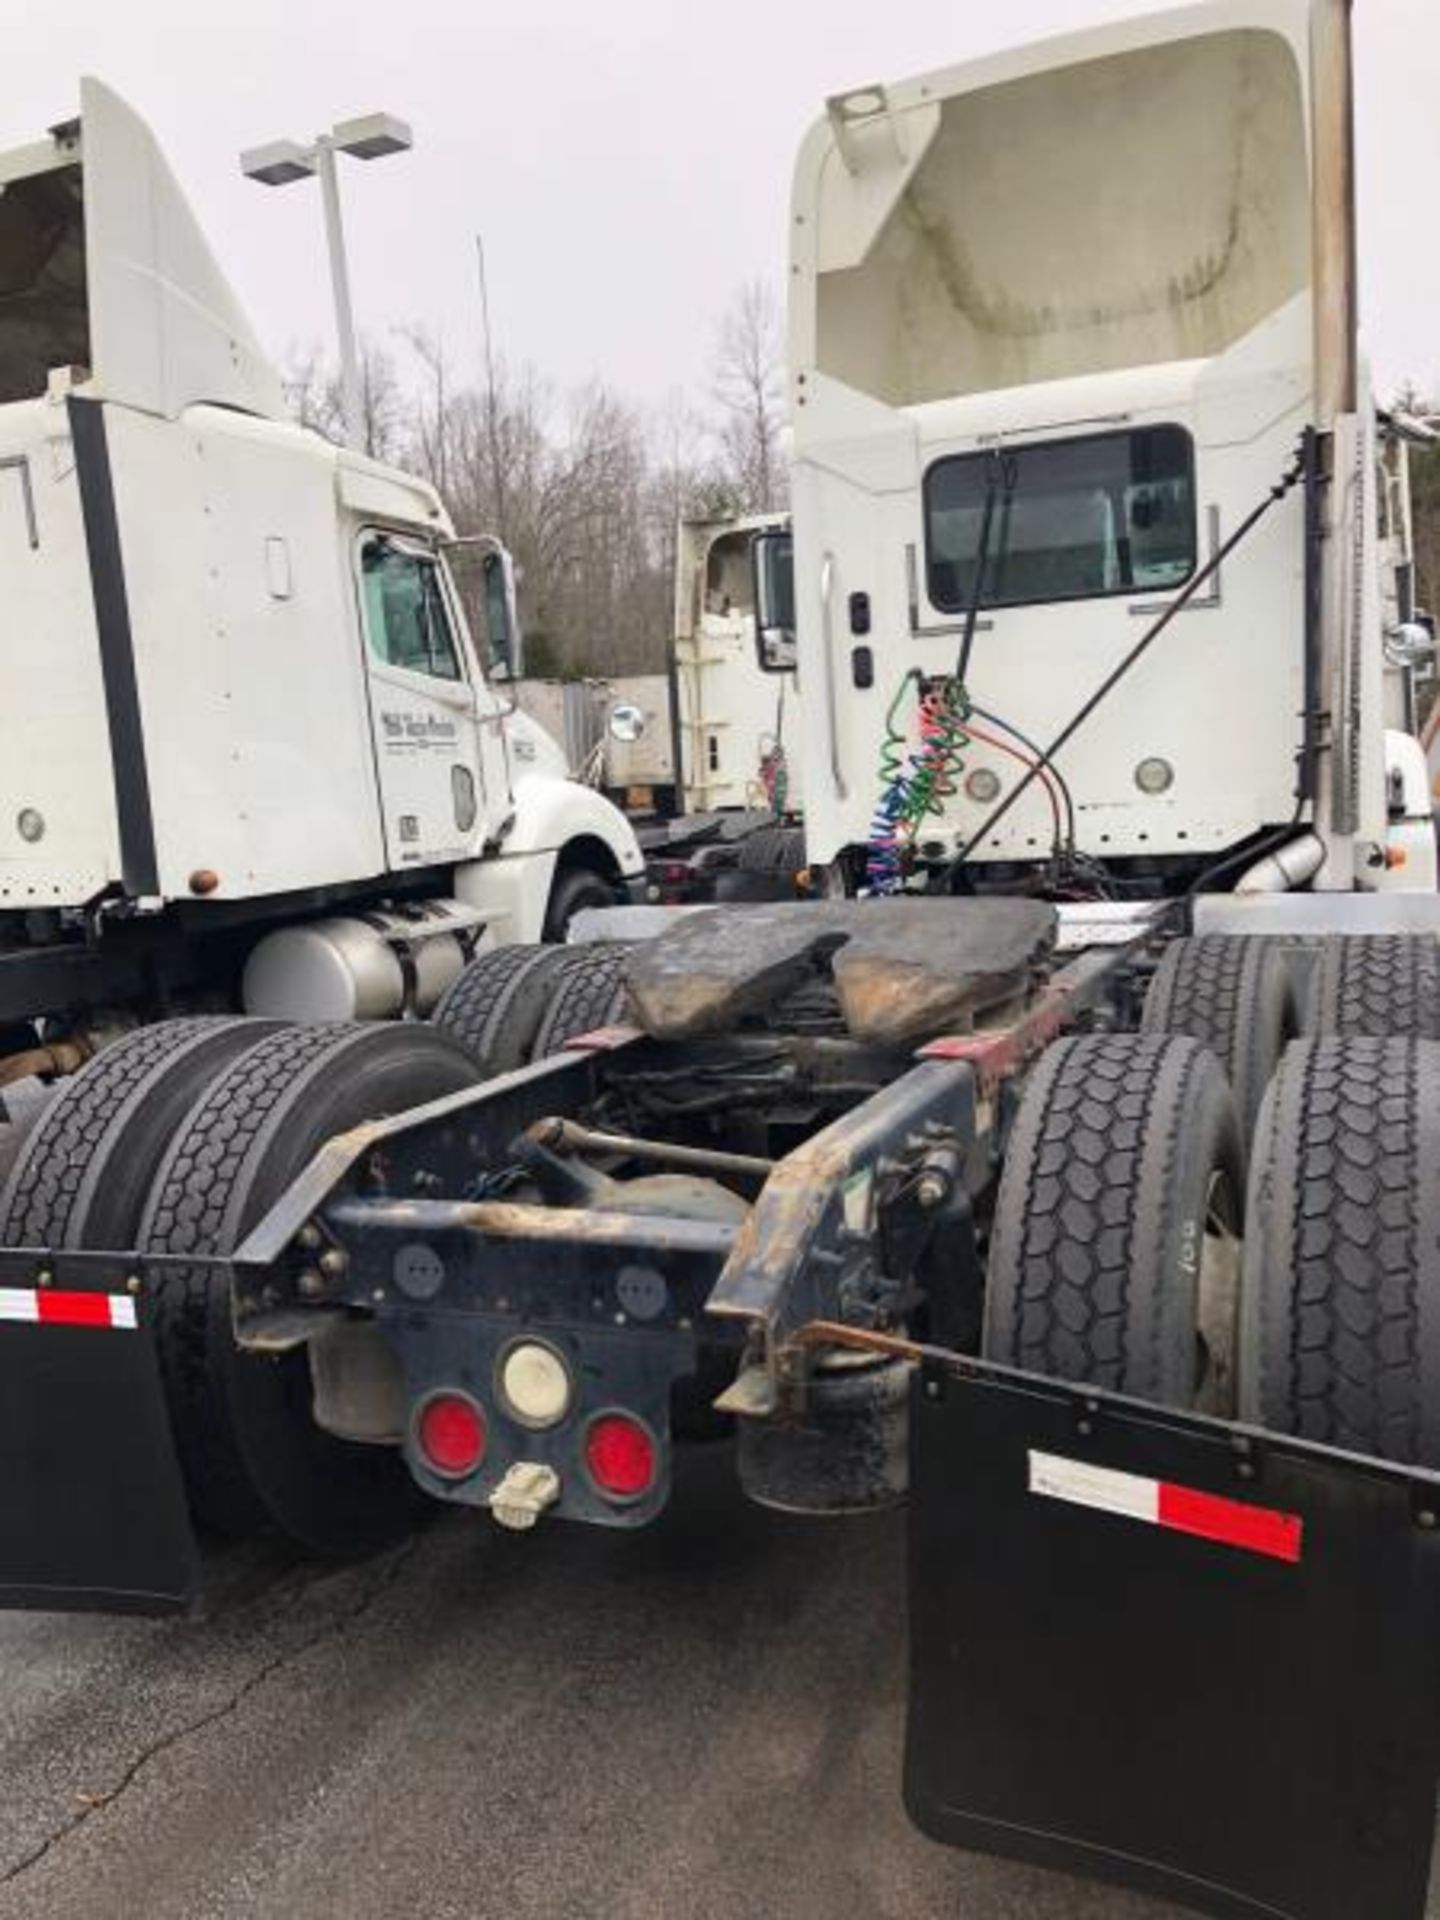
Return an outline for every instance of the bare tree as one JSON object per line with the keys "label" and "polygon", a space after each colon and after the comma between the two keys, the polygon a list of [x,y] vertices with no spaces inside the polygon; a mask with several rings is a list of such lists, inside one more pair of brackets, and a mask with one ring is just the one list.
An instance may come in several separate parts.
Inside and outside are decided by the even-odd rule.
{"label": "bare tree", "polygon": [[735,510],[764,513],[782,508],[788,496],[780,443],[783,414],[783,356],[779,307],[772,289],[764,281],[753,280],[741,286],[718,329],[713,369],[713,396],[719,412],[717,435],[722,472],[734,491]]}
{"label": "bare tree", "polygon": [[429,391],[421,394],[409,413],[409,451],[418,456],[419,464],[443,497],[451,494],[454,428],[450,404],[451,390],[447,357],[440,335],[417,322],[399,331],[418,363]]}
{"label": "bare tree", "polygon": [[[369,339],[362,340],[359,350],[361,385],[363,450],[373,458],[393,463],[401,458],[405,442],[405,399],[393,357]],[[281,381],[296,418],[340,445],[347,440],[342,384],[338,372],[314,345],[290,356]]]}
{"label": "bare tree", "polygon": [[[437,486],[460,532],[490,532],[503,539],[515,557],[530,670],[566,677],[660,670],[664,664],[671,620],[676,525],[682,514],[734,512],[774,503],[780,496],[778,376],[773,361],[775,317],[756,290],[738,303],[721,369],[734,403],[718,422],[702,417],[678,392],[650,417],[601,383],[559,396],[533,371],[487,354],[479,380],[460,381],[438,335],[419,324],[398,331],[405,350],[401,362],[367,344],[362,367],[368,445],[377,456],[422,474]],[[330,364],[314,351],[291,361],[287,382],[298,417],[339,441],[344,437],[339,383]],[[458,555],[462,589],[477,625],[483,620],[475,581]]]}

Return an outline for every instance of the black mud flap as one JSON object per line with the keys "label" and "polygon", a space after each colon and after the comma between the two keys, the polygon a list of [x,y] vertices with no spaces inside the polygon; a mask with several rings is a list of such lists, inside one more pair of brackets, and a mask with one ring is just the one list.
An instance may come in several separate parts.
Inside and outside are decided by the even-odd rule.
{"label": "black mud flap", "polygon": [[145,1307],[126,1290],[124,1276],[87,1258],[61,1257],[47,1267],[50,1283],[37,1288],[35,1258],[0,1253],[0,1607],[157,1613],[185,1608],[198,1591],[198,1562]]}
{"label": "black mud flap", "polygon": [[912,1668],[905,1793],[912,1818],[932,1838],[1157,1893],[1203,1912],[1255,1920],[1420,1920],[1425,1908],[1440,1741],[1440,1484],[1424,1475],[980,1367],[917,1377],[912,1428],[911,1575]]}

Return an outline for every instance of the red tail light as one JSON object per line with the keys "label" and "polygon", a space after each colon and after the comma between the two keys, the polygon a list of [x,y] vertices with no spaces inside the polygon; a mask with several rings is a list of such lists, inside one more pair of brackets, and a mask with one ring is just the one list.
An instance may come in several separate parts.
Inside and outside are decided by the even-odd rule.
{"label": "red tail light", "polygon": [[588,1430],[585,1442],[585,1460],[590,1477],[601,1492],[616,1500],[636,1500],[648,1491],[655,1481],[657,1469],[657,1445],[648,1427],[631,1415],[620,1413],[607,1413],[594,1418]]}
{"label": "red tail light", "polygon": [[423,1403],[415,1423],[416,1443],[426,1464],[436,1473],[448,1478],[462,1478],[474,1472],[484,1460],[487,1437],[485,1418],[479,1406],[465,1394],[443,1390],[434,1394]]}

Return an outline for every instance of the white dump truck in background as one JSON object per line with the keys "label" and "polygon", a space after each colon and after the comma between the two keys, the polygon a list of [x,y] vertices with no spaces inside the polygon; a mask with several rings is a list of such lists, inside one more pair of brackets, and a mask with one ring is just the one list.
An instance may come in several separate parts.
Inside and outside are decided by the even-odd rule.
{"label": "white dump truck in background", "polygon": [[0,1081],[73,1066],[115,1027],[193,1006],[315,1018],[424,1013],[477,945],[555,935],[576,908],[613,900],[641,879],[642,861],[629,823],[599,795],[567,779],[559,749],[516,710],[509,686],[518,647],[509,559],[489,541],[480,554],[482,658],[446,556],[455,534],[431,486],[302,430],[147,127],[111,91],[86,80],[80,118],[0,157],[0,562],[6,593],[0,633]]}

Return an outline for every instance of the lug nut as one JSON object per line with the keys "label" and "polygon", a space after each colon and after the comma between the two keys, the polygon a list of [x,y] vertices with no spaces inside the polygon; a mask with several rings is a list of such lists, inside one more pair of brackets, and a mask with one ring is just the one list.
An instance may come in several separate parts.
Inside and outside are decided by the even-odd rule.
{"label": "lug nut", "polygon": [[950,1184],[947,1178],[938,1172],[930,1171],[921,1175],[916,1185],[916,1201],[923,1210],[932,1210],[944,1204],[949,1195]]}

